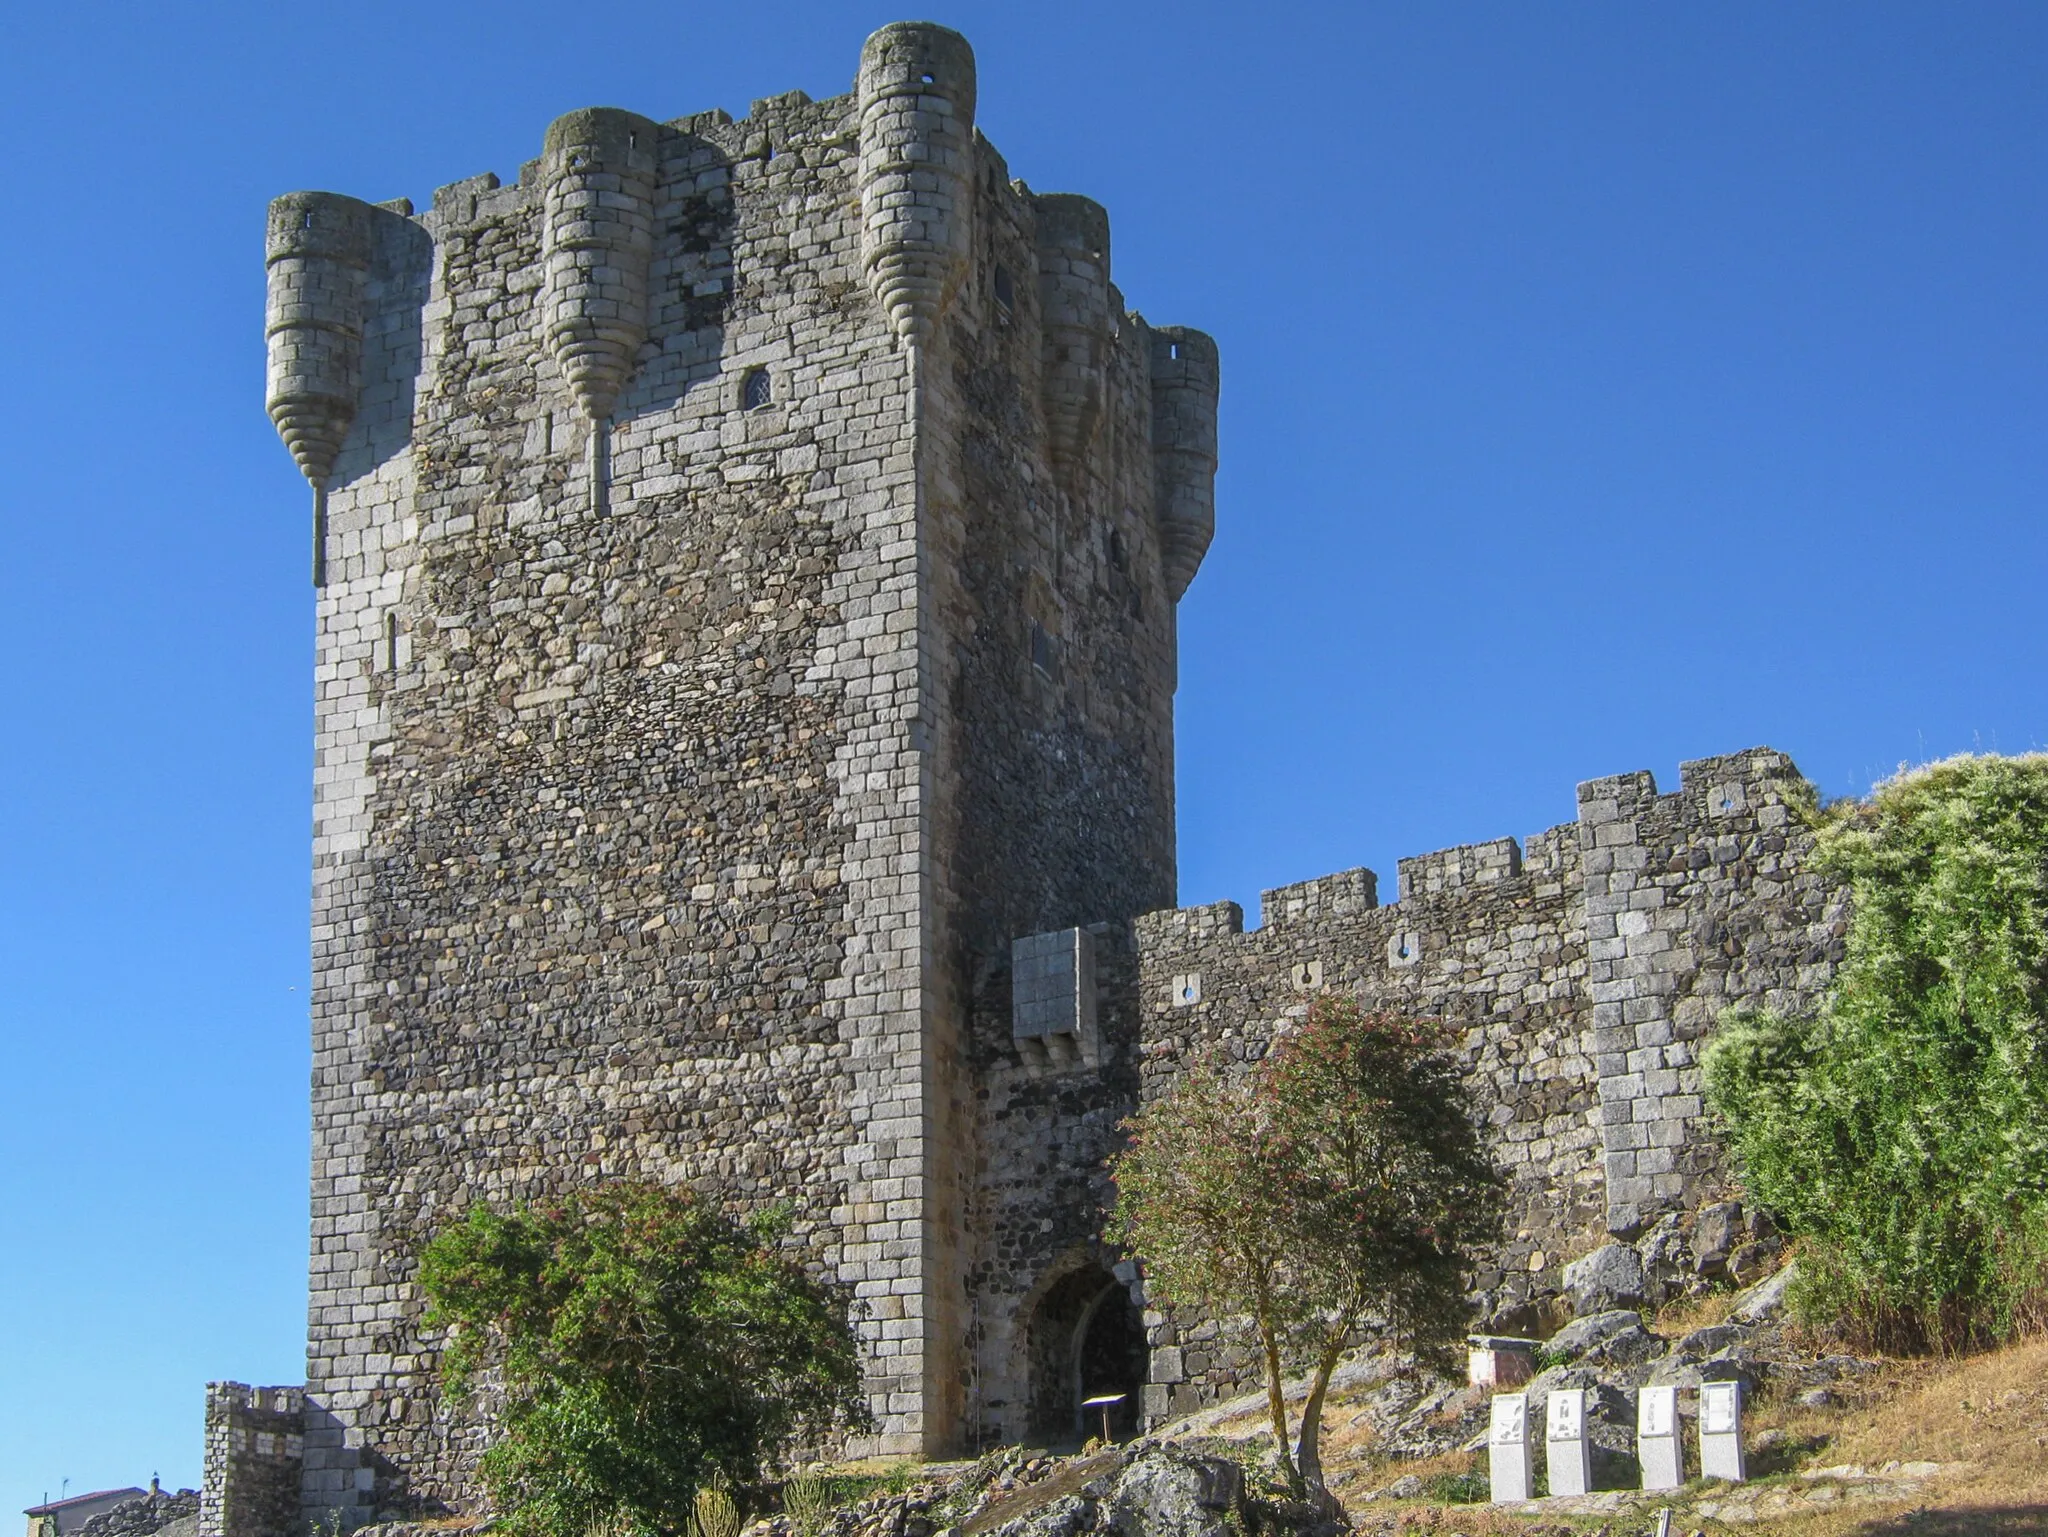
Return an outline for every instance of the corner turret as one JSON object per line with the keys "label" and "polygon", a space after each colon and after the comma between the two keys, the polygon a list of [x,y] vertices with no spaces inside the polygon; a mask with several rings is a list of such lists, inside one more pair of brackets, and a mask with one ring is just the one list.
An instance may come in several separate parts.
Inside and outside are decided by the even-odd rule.
{"label": "corner turret", "polygon": [[648,275],[653,249],[657,124],[633,113],[611,108],[592,108],[569,113],[551,123],[545,135],[542,177],[545,190],[545,330],[548,347],[587,419],[600,428],[610,418],[618,394],[633,375],[648,326]]}
{"label": "corner turret", "polygon": [[1112,338],[1111,325],[1109,220],[1105,208],[1087,197],[1069,194],[1044,194],[1034,198],[1043,333],[1041,391],[1052,455],[1059,470],[1070,477],[1091,444],[1101,420],[1106,356]]}
{"label": "corner turret", "polygon": [[324,192],[298,192],[277,198],[269,206],[267,236],[267,410],[278,432],[316,494],[322,491],[357,410],[361,386],[366,281],[371,255],[371,206],[353,198]]}
{"label": "corner turret", "polygon": [[881,27],[864,44],[858,78],[863,265],[872,291],[901,339],[915,347],[929,337],[964,277],[971,245],[973,128],[976,93],[975,63],[971,47],[958,33],[931,23],[903,23]]}
{"label": "corner turret", "polygon": [[1217,407],[1221,368],[1215,341],[1204,333],[1186,327],[1162,327],[1151,332],[1151,368],[1156,509],[1168,591],[1177,603],[1198,570],[1214,533],[1214,477],[1217,466]]}

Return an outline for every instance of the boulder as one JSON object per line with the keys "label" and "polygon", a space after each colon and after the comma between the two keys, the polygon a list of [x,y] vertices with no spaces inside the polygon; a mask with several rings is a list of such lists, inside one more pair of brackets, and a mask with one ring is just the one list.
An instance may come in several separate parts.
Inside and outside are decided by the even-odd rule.
{"label": "boulder", "polygon": [[[1081,1537],[1085,1532],[1119,1537],[1234,1537],[1246,1500],[1242,1469],[1233,1460],[1197,1453],[1180,1445],[1146,1440],[1073,1466],[1047,1481],[1044,1492],[1023,1488],[1009,1501],[989,1505],[971,1522],[979,1537]],[[1298,1531],[1302,1537],[1326,1537],[1327,1519],[1314,1511],[1261,1510],[1262,1529]]]}
{"label": "boulder", "polygon": [[1542,1344],[1543,1352],[1553,1360],[1566,1361],[1575,1359],[1614,1337],[1632,1329],[1641,1331],[1641,1315],[1633,1310],[1615,1309],[1577,1318]]}
{"label": "boulder", "polygon": [[1237,1464],[1223,1459],[1192,1454],[1161,1444],[1141,1450],[1122,1471],[1101,1506],[1106,1525],[1124,1537],[1232,1537],[1230,1516],[1243,1494],[1243,1472]]}
{"label": "boulder", "polygon": [[1745,1330],[1739,1325],[1724,1323],[1698,1329],[1682,1337],[1673,1348],[1672,1353],[1678,1359],[1697,1362],[1724,1352],[1740,1344],[1745,1336]]}
{"label": "boulder", "polygon": [[1646,1274],[1637,1250],[1625,1245],[1613,1244],[1597,1249],[1566,1266],[1564,1273],[1565,1288],[1571,1297],[1576,1314],[1581,1317],[1617,1309],[1641,1308],[1646,1300]]}
{"label": "boulder", "polygon": [[1738,1299],[1729,1316],[1732,1321],[1748,1325],[1757,1325],[1771,1321],[1780,1315],[1784,1308],[1787,1289],[1797,1275],[1797,1262],[1793,1261],[1754,1287]]}
{"label": "boulder", "polygon": [[1732,1254],[1746,1237],[1741,1204],[1736,1202],[1720,1202],[1701,1207],[1695,1223],[1692,1244],[1695,1266],[1701,1275],[1714,1276],[1723,1273]]}

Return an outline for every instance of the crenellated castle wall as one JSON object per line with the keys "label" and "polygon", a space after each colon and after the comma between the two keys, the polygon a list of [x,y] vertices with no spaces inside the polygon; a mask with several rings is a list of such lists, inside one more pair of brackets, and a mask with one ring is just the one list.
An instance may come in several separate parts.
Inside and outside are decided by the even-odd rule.
{"label": "crenellated castle wall", "polygon": [[[1679,789],[1662,795],[1647,771],[1581,785],[1579,819],[1526,840],[1498,839],[1400,861],[1398,900],[1379,907],[1372,871],[1355,870],[1263,894],[1261,927],[1247,933],[1235,903],[1153,913],[1136,921],[1142,1100],[1169,1093],[1186,1063],[1212,1052],[1249,1064],[1305,1015],[1315,994],[1335,990],[1372,1008],[1442,1019],[1460,1034],[1470,1089],[1493,1154],[1511,1183],[1506,1237],[1477,1275],[1477,1315],[1497,1326],[1526,1328],[1537,1305],[1561,1291],[1563,1263],[1615,1234],[1630,1235],[1723,1195],[1728,1175],[1703,1110],[1697,1050],[1723,1008],[1739,1003],[1798,1010],[1816,1003],[1842,953],[1846,896],[1806,866],[1812,843],[1795,814],[1806,787],[1785,755],[1762,748],[1683,764]],[[1175,1317],[1155,1306],[1147,1315],[1152,1348],[1147,1417],[1180,1413],[1242,1386],[1257,1369],[1209,1320]]]}

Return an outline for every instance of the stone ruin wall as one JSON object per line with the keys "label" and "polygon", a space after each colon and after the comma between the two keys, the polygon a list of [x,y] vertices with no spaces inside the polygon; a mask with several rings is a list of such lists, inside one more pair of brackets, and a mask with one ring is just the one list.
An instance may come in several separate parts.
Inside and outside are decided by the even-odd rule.
{"label": "stone ruin wall", "polygon": [[[297,1387],[253,1387],[235,1382],[216,1382],[206,1385],[204,1466],[196,1526],[199,1537],[296,1537],[304,1530],[300,1507],[305,1421],[305,1391]],[[148,1503],[153,1517],[159,1502],[152,1498]]]}
{"label": "stone ruin wall", "polygon": [[[1304,1017],[1316,992],[1343,992],[1374,1008],[1443,1019],[1461,1032],[1469,1087],[1511,1191],[1505,1239],[1476,1275],[1478,1311],[1494,1328],[1525,1331],[1562,1289],[1564,1263],[1616,1234],[1631,1237],[1665,1217],[1680,1221],[1726,1194],[1728,1175],[1703,1110],[1697,1051],[1723,1009],[1738,1004],[1800,1011],[1816,1005],[1843,951],[1847,897],[1807,866],[1812,842],[1795,817],[1805,786],[1784,754],[1762,749],[1683,764],[1679,790],[1661,796],[1647,771],[1580,785],[1578,819],[1517,844],[1507,838],[1401,861],[1397,902],[1379,907],[1373,873],[1361,869],[1264,893],[1261,928],[1247,934],[1235,903],[1154,913],[1137,921],[1142,1099],[1169,1092],[1184,1064],[1212,1050],[1248,1064]],[[1227,1330],[1156,1306],[1146,1314],[1152,1353],[1145,1417],[1154,1423],[1247,1387],[1258,1367]]]}

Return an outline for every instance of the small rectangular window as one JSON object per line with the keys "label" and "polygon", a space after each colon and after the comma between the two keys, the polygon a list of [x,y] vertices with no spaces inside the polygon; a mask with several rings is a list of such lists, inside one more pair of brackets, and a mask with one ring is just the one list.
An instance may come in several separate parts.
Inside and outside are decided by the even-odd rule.
{"label": "small rectangular window", "polygon": [[1032,621],[1030,642],[1032,666],[1049,680],[1057,674],[1057,646],[1054,637],[1048,633],[1040,623]]}

